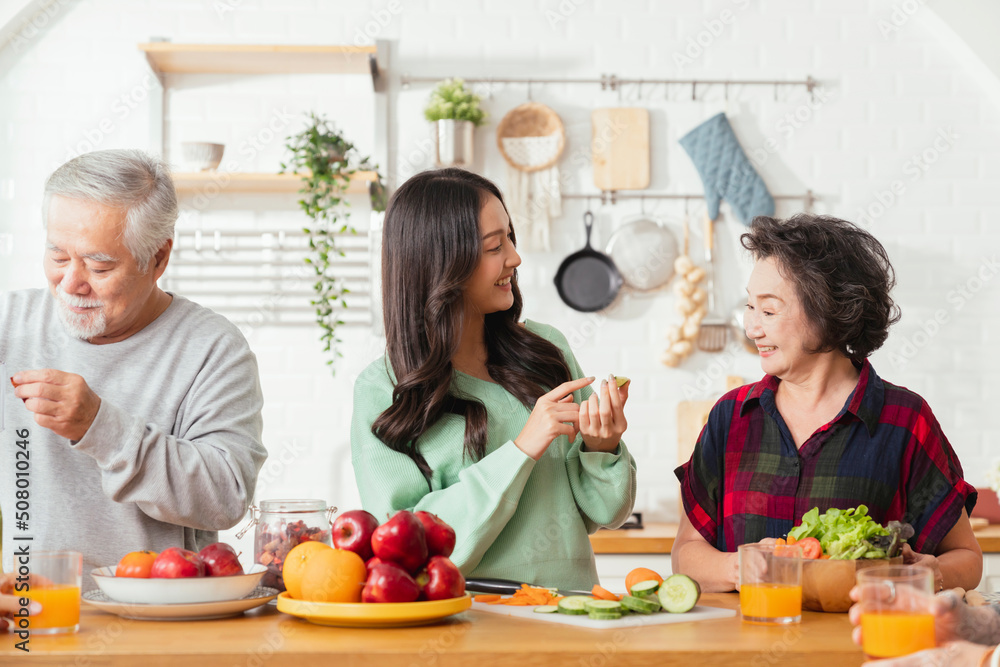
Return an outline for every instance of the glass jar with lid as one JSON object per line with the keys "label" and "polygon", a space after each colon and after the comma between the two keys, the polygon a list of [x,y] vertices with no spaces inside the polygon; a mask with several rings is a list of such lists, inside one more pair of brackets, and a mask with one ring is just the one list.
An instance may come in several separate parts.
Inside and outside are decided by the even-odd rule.
{"label": "glass jar with lid", "polygon": [[259,507],[251,506],[251,521],[237,537],[241,537],[251,526],[255,526],[254,562],[266,566],[267,571],[261,581],[261,585],[284,591],[285,587],[282,575],[283,566],[288,553],[297,545],[306,541],[318,541],[332,546],[331,537],[332,515],[337,511],[337,507],[328,507],[325,501],[310,499],[296,500],[292,499],[262,500]]}

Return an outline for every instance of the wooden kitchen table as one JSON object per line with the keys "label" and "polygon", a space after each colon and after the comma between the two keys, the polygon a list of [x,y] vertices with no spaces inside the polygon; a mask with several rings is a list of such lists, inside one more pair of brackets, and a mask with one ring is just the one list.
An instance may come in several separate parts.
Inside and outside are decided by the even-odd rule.
{"label": "wooden kitchen table", "polygon": [[[738,614],[732,618],[608,630],[596,630],[468,610],[435,625],[394,629],[346,629],[317,626],[266,607],[232,619],[194,622],[160,622],[128,620],[83,606],[80,632],[74,635],[30,638],[30,655],[13,649],[13,635],[1,635],[0,665],[53,665],[83,667],[153,667],[181,665],[192,667],[303,667],[314,664],[335,664],[339,667],[380,665],[410,667],[495,665],[517,667],[568,665],[576,667],[606,667],[621,665],[776,665],[852,666],[862,663],[862,651],[850,641],[850,625],[846,614],[803,613],[802,624],[782,627],[753,626],[742,622]],[[739,596],[732,594],[705,594],[699,604],[737,609]]]}

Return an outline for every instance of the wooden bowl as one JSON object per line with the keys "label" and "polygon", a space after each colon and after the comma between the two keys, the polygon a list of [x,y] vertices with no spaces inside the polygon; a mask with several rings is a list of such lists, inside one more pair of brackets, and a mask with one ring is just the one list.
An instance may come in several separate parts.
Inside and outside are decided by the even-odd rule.
{"label": "wooden bowl", "polygon": [[897,556],[891,559],[825,560],[804,560],[802,571],[802,607],[806,610],[828,612],[847,612],[853,603],[849,597],[849,592],[855,584],[857,570],[872,567],[901,564],[903,560],[902,556]]}
{"label": "wooden bowl", "polygon": [[[521,171],[532,172],[550,168],[558,161],[565,147],[565,129],[561,119],[556,112],[544,104],[531,102],[520,105],[508,112],[499,123],[496,131],[497,145],[501,154],[510,165]],[[530,166],[517,162],[505,149],[503,140],[507,138],[548,137],[557,135],[557,147],[552,157],[544,163]]]}

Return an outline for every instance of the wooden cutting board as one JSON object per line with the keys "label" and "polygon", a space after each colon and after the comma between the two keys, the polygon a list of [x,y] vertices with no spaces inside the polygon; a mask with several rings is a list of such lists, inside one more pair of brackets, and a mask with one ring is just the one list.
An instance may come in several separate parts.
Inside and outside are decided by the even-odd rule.
{"label": "wooden cutting board", "polygon": [[618,620],[592,620],[586,615],[571,615],[560,613],[535,613],[532,607],[513,607],[473,602],[472,609],[479,612],[506,615],[530,620],[570,625],[595,629],[620,629],[626,627],[679,623],[734,617],[737,612],[732,609],[698,606],[686,613],[675,614],[662,612],[653,614],[629,614]]}
{"label": "wooden cutting board", "polygon": [[601,191],[645,189],[650,185],[649,111],[644,108],[603,108],[592,111],[592,140],[591,144],[594,184]]}

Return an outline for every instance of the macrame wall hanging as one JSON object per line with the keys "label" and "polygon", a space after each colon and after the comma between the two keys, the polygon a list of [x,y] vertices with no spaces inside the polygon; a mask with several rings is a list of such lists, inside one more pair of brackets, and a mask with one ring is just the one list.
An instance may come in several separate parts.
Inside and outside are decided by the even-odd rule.
{"label": "macrame wall hanging", "polygon": [[516,107],[505,115],[497,127],[497,145],[507,164],[507,204],[519,241],[525,249],[535,251],[550,251],[550,220],[562,214],[558,161],[565,147],[565,128],[558,114],[546,105],[530,102]]}

